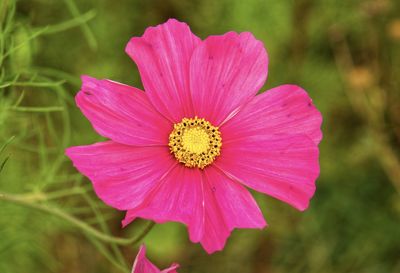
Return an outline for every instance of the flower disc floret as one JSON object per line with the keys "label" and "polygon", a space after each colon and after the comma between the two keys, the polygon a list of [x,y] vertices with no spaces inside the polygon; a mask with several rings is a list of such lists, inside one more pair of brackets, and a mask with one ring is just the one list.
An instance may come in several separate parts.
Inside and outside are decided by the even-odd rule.
{"label": "flower disc floret", "polygon": [[222,144],[222,139],[218,127],[214,126],[203,118],[194,117],[196,118],[183,118],[181,122],[174,124],[174,128],[169,137],[169,146],[176,159],[187,167],[193,168],[195,167],[203,169],[214,161],[216,157],[220,155],[220,151]]}

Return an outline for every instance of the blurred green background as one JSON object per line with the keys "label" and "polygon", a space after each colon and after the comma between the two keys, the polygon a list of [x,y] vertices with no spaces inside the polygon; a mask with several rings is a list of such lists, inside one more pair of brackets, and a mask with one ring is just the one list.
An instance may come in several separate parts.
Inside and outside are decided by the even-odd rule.
{"label": "blurred green background", "polygon": [[265,44],[270,57],[269,78],[263,90],[285,83],[299,84],[307,90],[324,116],[324,138],[321,144],[321,175],[317,182],[317,191],[308,210],[302,213],[267,196],[255,194],[270,226],[264,230],[234,230],[223,252],[208,256],[199,245],[190,244],[184,226],[173,223],[156,225],[145,238],[149,257],[162,268],[174,261],[181,263],[180,272],[236,273],[331,272],[400,273],[400,1],[392,0],[339,1],[333,0],[264,1],[258,0],[235,1],[225,0],[158,0],[139,1],[133,0],[64,0],[0,0],[0,261],[0,273],[38,272],[77,273],[129,272],[139,245],[131,243],[149,223],[139,220],[125,229],[119,228],[123,213],[106,207],[94,194],[89,181],[78,173],[64,154],[67,146],[95,143],[101,139],[76,107],[73,99],[80,86],[80,74],[86,74],[99,78],[108,78],[142,88],[136,66],[123,51],[131,36],[140,36],[148,26],[159,24],[172,17],[188,23],[200,38],[229,31],[250,31]]}

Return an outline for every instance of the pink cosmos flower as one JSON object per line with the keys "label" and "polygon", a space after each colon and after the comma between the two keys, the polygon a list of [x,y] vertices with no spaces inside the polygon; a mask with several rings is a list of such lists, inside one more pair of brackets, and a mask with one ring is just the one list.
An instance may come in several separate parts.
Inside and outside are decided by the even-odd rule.
{"label": "pink cosmos flower", "polygon": [[161,271],[153,264],[146,258],[146,249],[144,245],[143,244],[140,248],[133,265],[132,273],[177,273],[176,269],[180,266],[177,264],[173,264],[168,268]]}
{"label": "pink cosmos flower", "polygon": [[77,104],[99,134],[111,140],[87,146],[70,147],[66,152],[77,169],[91,180],[98,196],[107,204],[117,209],[128,211],[122,225],[126,226],[137,217],[150,219],[156,222],[177,221],[187,225],[191,242],[200,242],[208,253],[222,249],[233,228],[264,228],[266,223],[258,206],[246,187],[269,195],[285,202],[300,210],[306,210],[315,191],[315,181],[319,174],[318,144],[323,136],[320,129],[322,118],[305,91],[296,85],[282,85],[256,96],[267,77],[268,57],[263,45],[249,32],[239,33],[231,32],[218,36],[211,36],[203,40],[194,35],[186,24],[172,19],[163,24],[148,28],[142,37],[133,37],[128,44],[125,50],[138,66],[145,91],[108,80],[99,80],[86,76],[82,77],[82,87],[76,98]]}

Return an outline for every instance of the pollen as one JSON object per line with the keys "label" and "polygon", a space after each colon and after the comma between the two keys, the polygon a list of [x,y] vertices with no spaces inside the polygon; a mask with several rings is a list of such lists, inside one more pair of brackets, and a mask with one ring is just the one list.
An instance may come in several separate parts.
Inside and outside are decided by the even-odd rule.
{"label": "pollen", "polygon": [[187,167],[194,168],[196,167],[202,169],[211,164],[220,153],[222,142],[221,134],[218,128],[214,126],[209,122],[202,118],[194,117],[196,118],[183,118],[181,122],[174,124],[174,128],[169,136],[169,144],[170,150],[177,160],[182,163]]}

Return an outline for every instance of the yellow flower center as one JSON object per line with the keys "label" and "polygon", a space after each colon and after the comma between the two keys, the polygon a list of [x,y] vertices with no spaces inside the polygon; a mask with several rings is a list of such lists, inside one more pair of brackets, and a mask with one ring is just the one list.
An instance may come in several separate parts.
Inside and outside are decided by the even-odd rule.
{"label": "yellow flower center", "polygon": [[193,128],[186,129],[182,137],[182,145],[184,149],[188,151],[193,153],[200,154],[207,151],[209,148],[209,137],[207,133],[202,129],[197,127]]}
{"label": "yellow flower center", "polygon": [[174,124],[174,128],[169,137],[169,146],[171,151],[177,160],[186,166],[191,168],[196,167],[203,169],[214,161],[216,157],[220,155],[220,151],[222,144],[221,135],[217,127],[214,126],[209,122],[202,118],[194,117],[196,118],[183,118],[181,122]]}

